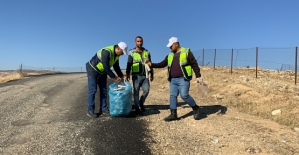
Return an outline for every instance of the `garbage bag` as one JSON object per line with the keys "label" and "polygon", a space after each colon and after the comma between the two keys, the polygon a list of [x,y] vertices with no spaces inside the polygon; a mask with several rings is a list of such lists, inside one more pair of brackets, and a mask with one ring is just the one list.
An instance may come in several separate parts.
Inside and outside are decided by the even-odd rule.
{"label": "garbage bag", "polygon": [[128,116],[132,109],[132,87],[130,83],[130,82],[125,81],[127,82],[121,82],[120,84],[116,83],[117,82],[111,84],[109,87],[109,102],[110,106],[109,107],[110,115],[115,117],[120,116]]}

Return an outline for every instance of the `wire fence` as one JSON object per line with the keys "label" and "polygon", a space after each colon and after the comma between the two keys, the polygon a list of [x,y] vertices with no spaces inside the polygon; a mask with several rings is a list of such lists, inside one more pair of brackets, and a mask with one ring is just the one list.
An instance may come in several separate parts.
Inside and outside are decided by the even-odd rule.
{"label": "wire fence", "polygon": [[[295,80],[295,85],[297,82],[298,62],[298,47],[280,48],[261,48],[255,47],[257,48],[237,49],[205,49],[193,51],[193,53],[197,61],[200,66],[214,66],[214,70],[216,66],[223,66],[230,67],[232,74],[233,72],[233,68],[247,67],[246,68],[252,67],[256,67],[256,78],[257,74],[258,68],[265,69],[280,71],[286,71],[286,70],[294,72]],[[85,67],[33,67],[20,64],[20,72],[29,71],[59,72],[73,73],[80,72],[86,72]]]}
{"label": "wire fence", "polygon": [[28,66],[21,64],[19,68],[20,70],[20,72],[30,72],[34,71],[45,72],[51,72],[68,73],[73,73],[82,72],[86,72],[86,71],[85,67],[36,67]]}
{"label": "wire fence", "polygon": [[[258,62],[259,67],[267,69],[272,69],[281,71],[286,70],[290,70],[295,71],[295,56],[296,48],[278,48],[274,49],[268,48],[252,48],[248,49],[205,49],[198,51],[192,51],[197,59],[198,64],[201,66],[225,66],[229,67],[233,66],[234,68],[239,67],[256,66],[256,62]],[[258,52],[258,55],[255,53]]]}
{"label": "wire fence", "polygon": [[214,70],[216,66],[225,66],[231,68],[231,73],[233,73],[233,68],[245,67],[247,68],[252,67],[256,67],[256,78],[257,74],[258,68],[264,69],[268,69],[280,71],[286,71],[286,70],[294,72],[295,80],[295,85],[297,82],[298,62],[298,47],[282,48],[261,48],[255,47],[257,48],[239,49],[204,49],[196,51],[192,51],[197,61],[200,66],[214,66]]}

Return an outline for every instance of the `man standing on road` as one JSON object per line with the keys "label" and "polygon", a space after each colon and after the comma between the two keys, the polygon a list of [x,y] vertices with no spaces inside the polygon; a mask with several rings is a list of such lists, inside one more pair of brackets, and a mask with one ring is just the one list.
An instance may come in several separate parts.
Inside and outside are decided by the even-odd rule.
{"label": "man standing on road", "polygon": [[[146,78],[146,70],[144,62],[147,61],[151,62],[151,58],[150,53],[148,50],[143,47],[143,38],[140,36],[136,36],[135,41],[136,47],[130,50],[128,58],[127,66],[126,71],[126,76],[125,80],[128,81],[130,80],[130,73],[132,68],[132,78],[134,90],[133,92],[134,94],[134,104],[135,114],[140,114],[140,113],[145,111],[144,104],[145,101],[149,93],[150,87],[150,83],[148,78]],[[154,77],[153,74],[153,70],[151,70],[150,73],[150,81],[153,81]],[[143,93],[139,100],[139,96],[140,86],[142,89]]]}
{"label": "man standing on road", "polygon": [[194,99],[189,95],[190,81],[192,78],[192,68],[195,73],[198,82],[202,82],[201,74],[200,73],[200,69],[194,56],[189,48],[185,48],[180,46],[178,39],[175,37],[171,37],[167,45],[172,51],[167,55],[163,61],[159,63],[155,63],[151,64],[150,62],[145,62],[153,68],[163,68],[168,66],[168,79],[170,82],[170,108],[171,114],[163,120],[168,121],[178,120],[177,113],[177,97],[180,93],[181,98],[192,107],[195,121],[196,120],[200,119],[199,112],[199,107],[196,103]]}
{"label": "man standing on road", "polygon": [[[120,68],[119,63],[119,56],[120,56],[127,53],[127,44],[123,42],[121,42],[116,45],[108,46],[101,49],[92,57],[90,61],[86,63],[86,68],[88,80],[88,111],[87,115],[91,117],[98,117],[98,116],[95,112],[95,95],[97,91],[97,86],[99,86],[100,92],[100,104],[99,115],[103,113],[105,113],[109,114],[109,111],[106,100],[107,96],[107,75],[116,82],[120,82],[123,78],[123,74]],[[117,76],[113,73],[111,69],[112,65],[117,75]]]}

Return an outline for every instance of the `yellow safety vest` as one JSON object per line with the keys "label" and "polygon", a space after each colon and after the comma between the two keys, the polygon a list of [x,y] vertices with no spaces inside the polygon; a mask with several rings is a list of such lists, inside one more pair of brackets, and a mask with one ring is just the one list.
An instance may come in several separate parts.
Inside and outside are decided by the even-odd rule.
{"label": "yellow safety vest", "polygon": [[[184,76],[185,79],[187,80],[191,80],[192,78],[192,68],[190,64],[189,64],[187,59],[188,55],[188,52],[191,50],[188,48],[181,47],[181,50],[179,58],[180,67]],[[171,67],[173,61],[174,53],[172,52],[168,54],[168,79],[170,79],[170,75]]]}
{"label": "yellow safety vest", "polygon": [[100,73],[100,74],[104,74],[104,67],[102,61],[102,51],[105,50],[109,51],[110,54],[109,67],[112,67],[119,58],[119,56],[115,55],[114,50],[114,46],[112,45],[113,46],[108,46],[101,49],[97,52],[97,57],[98,57],[100,61],[96,66],[96,69],[89,61],[89,63],[93,69],[94,69]]}
{"label": "yellow safety vest", "polygon": [[145,72],[144,62],[145,60],[149,60],[148,55],[149,55],[149,51],[145,49],[143,51],[141,54],[139,53],[134,49],[132,50],[130,50],[130,57],[131,55],[133,59],[132,70],[132,75],[141,75],[145,73],[144,70]]}

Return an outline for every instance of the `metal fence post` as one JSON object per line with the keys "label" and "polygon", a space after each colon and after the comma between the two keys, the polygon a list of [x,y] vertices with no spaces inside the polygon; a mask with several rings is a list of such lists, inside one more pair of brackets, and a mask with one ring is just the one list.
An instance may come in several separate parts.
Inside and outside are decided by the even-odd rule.
{"label": "metal fence post", "polygon": [[231,62],[231,75],[232,73],[233,61],[233,49],[232,49]]}
{"label": "metal fence post", "polygon": [[295,84],[296,86],[297,78],[297,61],[298,51],[298,47],[296,47],[295,52]]}
{"label": "metal fence post", "polygon": [[256,47],[256,78],[257,78],[258,64],[258,47]]}
{"label": "metal fence post", "polygon": [[21,62],[20,69],[20,73],[22,73],[22,64]]}
{"label": "metal fence post", "polygon": [[214,69],[215,71],[216,61],[216,50],[215,48],[214,55]]}
{"label": "metal fence post", "polygon": [[202,57],[202,66],[204,66],[204,50],[203,48]]}

